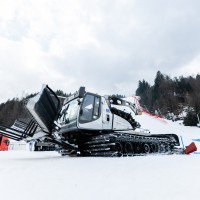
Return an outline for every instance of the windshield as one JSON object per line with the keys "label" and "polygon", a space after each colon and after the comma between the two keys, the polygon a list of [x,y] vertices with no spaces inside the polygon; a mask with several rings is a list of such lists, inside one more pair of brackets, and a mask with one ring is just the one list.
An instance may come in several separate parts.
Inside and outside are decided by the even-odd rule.
{"label": "windshield", "polygon": [[78,109],[79,108],[77,99],[74,100],[64,105],[60,113],[59,120],[58,118],[58,123],[62,125],[67,124],[73,121],[73,122],[77,119],[77,115]]}

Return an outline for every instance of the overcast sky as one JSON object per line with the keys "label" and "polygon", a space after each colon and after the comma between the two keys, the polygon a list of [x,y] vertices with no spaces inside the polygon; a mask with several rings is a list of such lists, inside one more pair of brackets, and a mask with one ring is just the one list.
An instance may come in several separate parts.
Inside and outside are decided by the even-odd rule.
{"label": "overcast sky", "polygon": [[60,89],[67,93],[76,91],[81,86],[86,86],[87,91],[97,92],[101,94],[112,94],[117,93],[124,94],[128,96],[133,95],[138,85],[138,81],[144,79],[152,84],[158,69],[163,73],[171,76],[171,78],[182,75],[186,76],[195,75],[200,72],[200,0],[159,0],[0,0],[0,75],[1,79],[0,92],[0,102],[6,101],[9,98],[20,97],[26,93],[30,93],[40,91],[42,84],[47,84],[54,90]]}

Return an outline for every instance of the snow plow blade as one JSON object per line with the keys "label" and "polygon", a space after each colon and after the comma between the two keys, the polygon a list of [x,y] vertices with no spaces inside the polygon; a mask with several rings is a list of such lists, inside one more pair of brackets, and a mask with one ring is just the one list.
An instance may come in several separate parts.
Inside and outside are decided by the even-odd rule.
{"label": "snow plow blade", "polygon": [[189,154],[194,152],[197,151],[197,148],[194,142],[192,142],[188,147],[187,145],[185,151],[184,149],[184,154]]}
{"label": "snow plow blade", "polygon": [[51,132],[54,127],[54,121],[56,118],[60,109],[60,101],[56,94],[46,85],[44,85],[40,93],[39,93],[34,97],[29,99],[27,103],[26,107],[29,112],[33,117],[34,119],[44,132],[49,133]]}

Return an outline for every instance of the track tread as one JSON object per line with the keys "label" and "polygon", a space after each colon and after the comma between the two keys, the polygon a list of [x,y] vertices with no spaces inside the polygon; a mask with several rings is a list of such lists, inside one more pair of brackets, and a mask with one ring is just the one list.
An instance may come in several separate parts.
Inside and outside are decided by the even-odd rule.
{"label": "track tread", "polygon": [[[156,155],[160,154],[165,155],[173,154],[174,153],[174,149],[175,143],[168,137],[164,135],[158,135],[158,137],[154,136],[156,135],[150,136],[146,136],[136,135],[125,133],[119,133],[115,132],[109,134],[92,137],[90,141],[85,142],[85,148],[83,151],[83,155],[85,151],[85,153],[90,156],[104,156],[108,157],[121,156],[137,156],[152,155]],[[127,143],[132,145],[132,152],[127,152],[127,149],[124,149]],[[145,153],[144,146],[146,143],[146,149],[148,144],[151,150]],[[119,149],[119,144],[121,144],[122,148],[120,147]],[[129,150],[131,149],[129,145]]]}

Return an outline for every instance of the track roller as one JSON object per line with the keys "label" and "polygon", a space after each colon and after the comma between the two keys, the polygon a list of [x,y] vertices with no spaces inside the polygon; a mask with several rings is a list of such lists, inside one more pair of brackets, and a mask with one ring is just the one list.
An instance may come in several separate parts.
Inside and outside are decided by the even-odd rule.
{"label": "track roller", "polygon": [[153,144],[152,143],[150,147],[151,147],[152,154],[153,153],[157,153],[158,151],[158,145],[154,143]]}
{"label": "track roller", "polygon": [[122,156],[123,154],[123,146],[121,142],[116,142],[115,146],[119,156]]}
{"label": "track roller", "polygon": [[159,152],[161,153],[165,153],[166,149],[164,144],[161,144],[159,147]]}
{"label": "track roller", "polygon": [[149,154],[151,151],[150,145],[147,143],[146,142],[143,146],[143,149],[144,153]]}
{"label": "track roller", "polygon": [[125,142],[124,147],[124,153],[128,155],[132,155],[134,153],[132,144],[130,143],[132,142]]}

